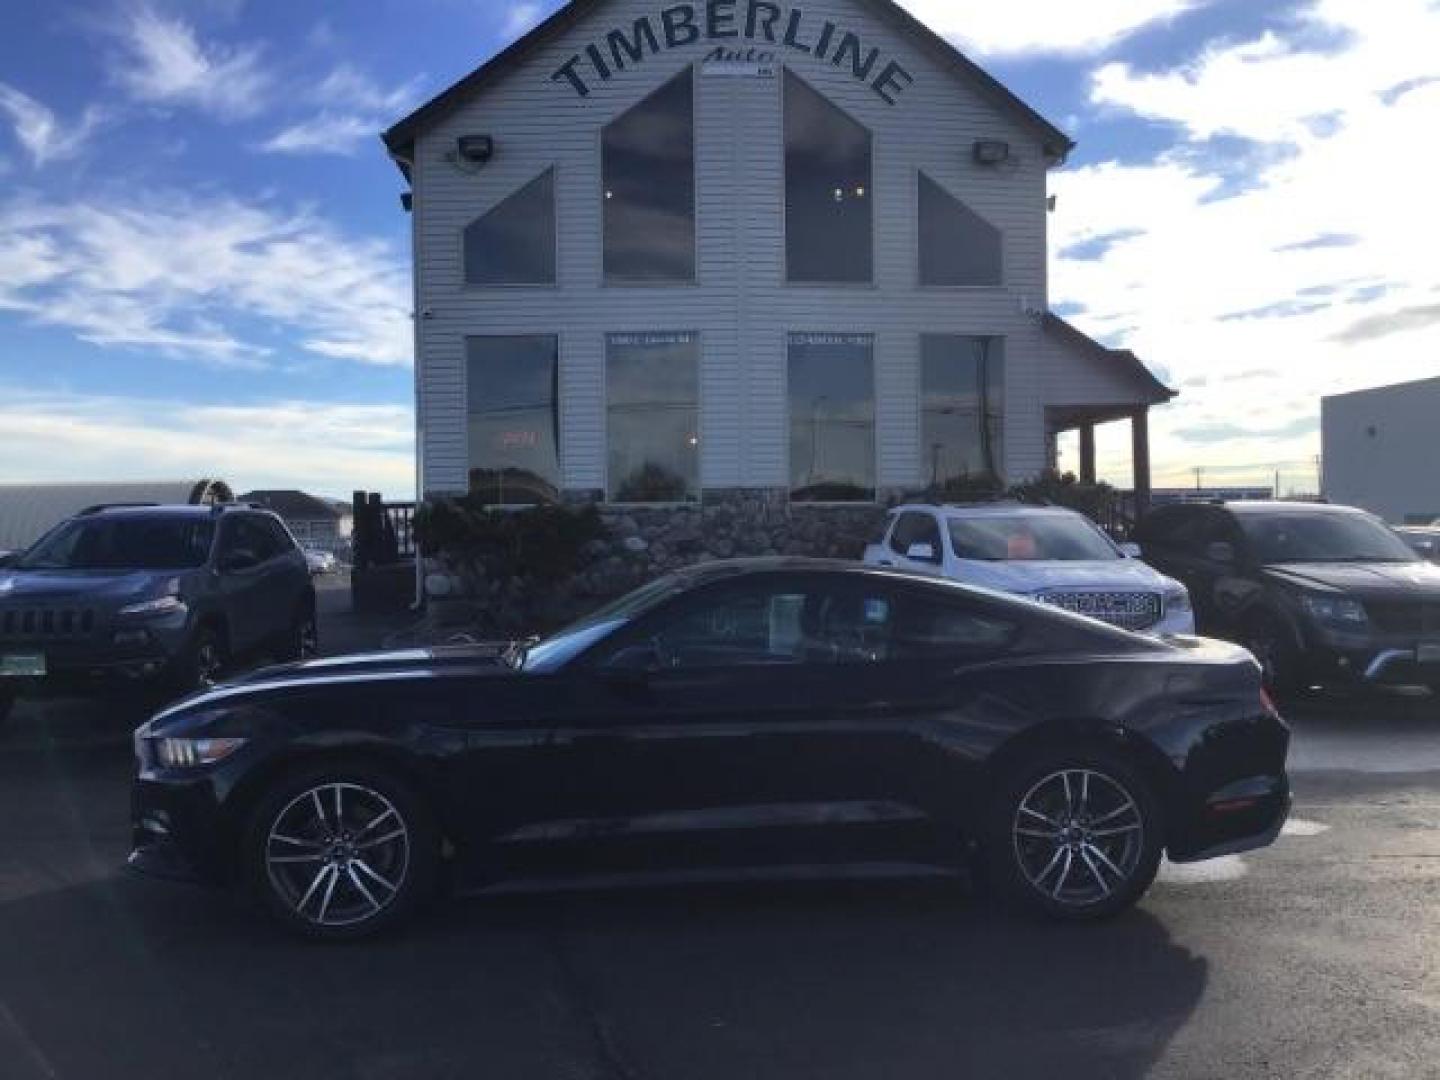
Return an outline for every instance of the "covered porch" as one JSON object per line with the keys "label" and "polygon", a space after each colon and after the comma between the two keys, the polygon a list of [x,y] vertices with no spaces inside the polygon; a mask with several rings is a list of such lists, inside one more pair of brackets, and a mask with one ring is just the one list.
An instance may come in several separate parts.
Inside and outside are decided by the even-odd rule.
{"label": "covered porch", "polygon": [[1130,429],[1132,497],[1125,509],[1133,520],[1143,516],[1150,507],[1152,490],[1149,410],[1174,399],[1178,393],[1164,385],[1131,351],[1107,348],[1055,314],[1045,318],[1046,334],[1062,353],[1060,367],[1069,377],[1060,380],[1045,407],[1046,424],[1052,463],[1058,460],[1058,438],[1066,433],[1079,433],[1079,478],[1090,484],[1098,480],[1096,429],[1105,424],[1128,422]]}

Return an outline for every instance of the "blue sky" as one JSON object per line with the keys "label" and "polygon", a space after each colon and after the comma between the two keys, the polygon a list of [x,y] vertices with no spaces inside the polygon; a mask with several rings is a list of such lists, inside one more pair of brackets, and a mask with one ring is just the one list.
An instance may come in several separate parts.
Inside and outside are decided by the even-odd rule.
{"label": "blue sky", "polygon": [[[271,0],[153,0],[149,2],[8,0],[9,31],[0,41],[0,481],[219,473],[243,486],[300,486],[340,495],[359,485],[405,495],[411,479],[408,222],[397,206],[402,181],[378,144],[378,131],[474,67],[557,5],[489,0],[372,0],[363,5]],[[1185,394],[1156,417],[1158,480],[1181,482],[1200,464],[1217,483],[1266,479],[1277,469],[1302,488],[1312,469],[1320,393],[1440,373],[1440,281],[1431,264],[1439,235],[1423,159],[1440,111],[1440,4],[1430,0],[907,0],[906,5],[1078,139],[1081,148],[1051,182],[1061,206],[1052,220],[1053,304],[1098,337],[1134,349]],[[1102,466],[1125,479],[1124,429],[1102,437]]]}

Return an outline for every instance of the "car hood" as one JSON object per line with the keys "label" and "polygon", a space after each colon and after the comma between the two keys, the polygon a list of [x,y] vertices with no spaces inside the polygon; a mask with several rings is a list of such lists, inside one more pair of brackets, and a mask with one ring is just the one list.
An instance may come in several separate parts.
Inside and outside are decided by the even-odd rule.
{"label": "car hood", "polygon": [[1412,563],[1297,563],[1271,565],[1263,569],[1266,575],[1275,580],[1312,589],[1333,590],[1361,597],[1440,600],[1440,566],[1419,561]]}
{"label": "car hood", "polygon": [[74,601],[100,605],[112,602],[117,604],[153,595],[161,584],[177,576],[177,572],[130,571],[25,570],[0,570],[0,603],[64,603]]}
{"label": "car hood", "polygon": [[156,721],[215,705],[244,705],[247,700],[287,691],[358,683],[437,678],[453,673],[467,677],[514,678],[520,675],[503,660],[504,642],[479,645],[451,646],[354,654],[261,668],[184,699],[157,714]]}
{"label": "car hood", "polygon": [[995,562],[960,560],[958,564],[960,578],[967,582],[1014,594],[1030,594],[1055,590],[1100,591],[1164,591],[1181,587],[1177,583],[1144,563],[1132,558],[1101,561],[1023,561]]}

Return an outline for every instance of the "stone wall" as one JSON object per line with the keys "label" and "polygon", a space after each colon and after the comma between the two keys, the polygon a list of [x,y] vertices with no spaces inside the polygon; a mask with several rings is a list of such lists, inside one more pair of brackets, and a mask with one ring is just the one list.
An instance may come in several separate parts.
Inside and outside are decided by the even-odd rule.
{"label": "stone wall", "polygon": [[886,511],[878,505],[830,506],[791,505],[785,491],[732,490],[706,493],[705,505],[692,508],[601,507],[606,536],[588,545],[578,571],[565,580],[515,579],[504,581],[485,580],[470,568],[453,565],[443,555],[427,560],[427,588],[431,615],[437,634],[460,629],[485,637],[510,637],[550,631],[665,573],[699,563],[726,559],[780,555],[859,560],[866,545],[879,538]]}

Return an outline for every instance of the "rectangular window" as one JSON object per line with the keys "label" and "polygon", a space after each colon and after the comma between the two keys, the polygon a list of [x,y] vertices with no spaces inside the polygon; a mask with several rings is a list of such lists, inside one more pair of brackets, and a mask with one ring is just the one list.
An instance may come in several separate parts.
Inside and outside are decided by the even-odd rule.
{"label": "rectangular window", "polygon": [[607,338],[608,452],[609,500],[624,503],[671,503],[693,501],[699,498],[699,336],[692,332],[610,334]]}
{"label": "rectangular window", "polygon": [[556,283],[556,233],[554,169],[549,169],[470,224],[464,231],[464,262],[466,283],[474,285],[539,285]]}
{"label": "rectangular window", "polygon": [[999,338],[944,334],[922,336],[922,444],[926,482],[934,488],[969,479],[1003,477],[1003,444],[1005,389],[1004,340]]}
{"label": "rectangular window", "polygon": [[874,335],[797,333],[789,336],[788,358],[792,500],[799,502],[872,501],[875,496],[875,454]]}
{"label": "rectangular window", "polygon": [[685,283],[695,281],[695,207],[694,88],[692,71],[688,68],[603,129],[602,140],[604,219],[604,273],[607,281],[626,283]]}
{"label": "rectangular window", "polygon": [[992,287],[1001,285],[1003,276],[1003,239],[1000,231],[922,172],[919,176],[919,244],[921,285],[928,287]]}
{"label": "rectangular window", "polygon": [[784,108],[787,280],[800,283],[870,283],[873,279],[873,224],[872,141],[871,132],[787,69],[784,84]]}
{"label": "rectangular window", "polygon": [[471,337],[466,339],[467,361],[469,477],[471,492],[494,505],[521,505],[555,502],[559,493],[558,338],[552,335],[515,337]]}

